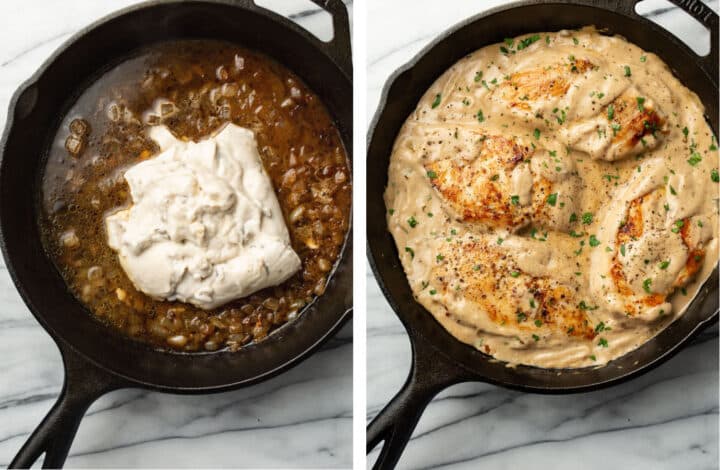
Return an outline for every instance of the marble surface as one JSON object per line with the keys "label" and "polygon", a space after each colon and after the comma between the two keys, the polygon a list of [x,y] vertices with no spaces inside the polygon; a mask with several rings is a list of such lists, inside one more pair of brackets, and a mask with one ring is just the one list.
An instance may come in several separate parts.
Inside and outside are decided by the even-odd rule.
{"label": "marble surface", "polygon": [[[715,326],[702,334],[670,361],[636,380],[603,391],[567,396],[545,396],[524,394],[479,383],[462,384],[451,387],[433,400],[422,417],[399,464],[399,468],[479,468],[512,470],[523,468],[563,470],[586,469],[718,469],[718,330]],[[410,59],[442,31],[466,17],[506,2],[495,0],[471,2],[437,2],[426,0],[368,0],[368,68],[367,99],[368,121],[374,114],[382,87],[389,74]],[[368,267],[367,326],[367,422],[378,413],[404,383],[410,363],[410,347],[403,327],[386,302]],[[670,29],[696,48],[708,50],[709,34],[667,2],[650,0],[639,5],[639,10]],[[377,448],[368,458],[368,467],[376,460]],[[717,11],[718,1],[707,2]]]}
{"label": "marble surface", "polygon": [[[122,390],[105,395],[91,407],[81,425],[66,465],[70,467],[322,467],[347,468],[352,465],[352,325],[348,325],[317,353],[297,367],[276,378],[247,389],[207,396],[176,396],[138,390]],[[31,432],[54,403],[62,384],[62,364],[56,346],[36,322],[20,299],[2,262],[0,266],[0,436],[0,467],[5,468]],[[0,4],[0,127],[4,127],[9,98],[18,85],[32,74],[45,58],[76,31],[108,13],[138,2],[125,0],[91,0],[41,1],[3,0]],[[331,36],[329,26],[309,1],[263,0],[263,4],[279,6],[283,13],[292,15],[302,24],[325,38]]]}

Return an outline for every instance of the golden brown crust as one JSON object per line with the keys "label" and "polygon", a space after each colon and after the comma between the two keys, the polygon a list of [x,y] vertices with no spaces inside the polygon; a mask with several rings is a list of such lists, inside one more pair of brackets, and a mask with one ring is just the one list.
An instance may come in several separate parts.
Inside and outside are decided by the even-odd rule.
{"label": "golden brown crust", "polygon": [[520,144],[514,140],[500,136],[482,135],[483,140],[478,154],[475,158],[483,164],[477,165],[449,154],[446,158],[425,164],[432,186],[442,195],[463,221],[480,223],[486,226],[497,228],[519,228],[528,222],[528,211],[513,201],[509,183],[512,172],[518,164],[529,159],[533,152],[532,148]]}
{"label": "golden brown crust", "polygon": [[467,300],[477,305],[479,310],[485,312],[490,320],[500,326],[511,326],[525,332],[534,332],[546,328],[574,337],[594,338],[595,332],[586,312],[598,308],[584,303],[576,304],[573,289],[550,278],[532,276],[522,271],[500,248],[488,244],[486,240],[475,239],[447,243],[440,250],[436,267],[433,272],[440,291],[448,294],[459,293]]}
{"label": "golden brown crust", "polygon": [[498,87],[497,92],[507,102],[509,107],[530,111],[531,109],[528,103],[544,99],[560,97],[566,94],[575,77],[597,66],[588,60],[571,58],[569,62],[558,64],[545,68],[536,68],[513,73],[508,81],[504,82]]}

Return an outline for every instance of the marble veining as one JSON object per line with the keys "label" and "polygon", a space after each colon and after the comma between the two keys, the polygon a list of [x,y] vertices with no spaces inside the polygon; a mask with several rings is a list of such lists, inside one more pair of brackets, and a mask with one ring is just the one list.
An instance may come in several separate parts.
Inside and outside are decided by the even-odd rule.
{"label": "marble veining", "polygon": [[[590,469],[718,469],[718,328],[716,324],[698,336],[676,356],[658,368],[632,381],[607,389],[589,393],[559,396],[530,395],[479,383],[460,384],[443,391],[432,401],[420,421],[399,464],[399,468],[432,468],[514,470],[523,468],[563,470]],[[440,33],[462,19],[506,2],[502,0],[463,3],[463,7],[449,7],[447,3],[428,0],[410,0],[396,1],[368,0],[368,68],[367,99],[368,121],[374,115],[383,85],[390,74],[409,60]],[[386,302],[368,267],[367,322],[367,422],[371,420],[403,385],[410,366],[410,347],[405,330]],[[707,50],[709,33],[667,1],[650,0],[638,5],[638,11],[671,29],[694,48]],[[377,458],[379,447],[368,456],[368,469]],[[717,11],[719,2],[710,0],[709,5]]]}
{"label": "marble veining", "polygon": [[[349,468],[352,463],[352,325],[348,324],[316,354],[285,374],[247,389],[205,396],[178,396],[133,389],[116,391],[100,398],[88,411],[72,447],[66,467],[262,467]],[[0,467],[6,467],[32,431],[54,403],[62,385],[62,364],[57,348],[28,311],[12,284],[4,264],[0,262],[0,366]],[[0,3],[0,125],[4,128],[9,98],[21,82],[27,79],[54,50],[81,28],[114,11],[139,2],[131,0],[70,0],[61,2],[5,0]],[[278,10],[325,39],[331,37],[330,23],[321,20],[321,11],[307,0],[281,0],[274,3]]]}

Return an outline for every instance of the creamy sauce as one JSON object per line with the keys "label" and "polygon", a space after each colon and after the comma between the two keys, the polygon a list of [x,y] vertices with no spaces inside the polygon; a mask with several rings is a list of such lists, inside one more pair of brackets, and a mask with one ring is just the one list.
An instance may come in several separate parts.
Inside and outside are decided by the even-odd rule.
{"label": "creamy sauce", "polygon": [[553,368],[570,368],[602,365],[642,345],[679,316],[718,262],[718,144],[704,117],[704,107],[695,94],[680,83],[661,59],[620,38],[601,35],[592,28],[579,30],[523,36],[475,51],[455,64],[430,87],[397,136],[391,158],[386,192],[387,220],[415,298],[456,338],[508,363]]}
{"label": "creamy sauce", "polygon": [[272,183],[262,164],[253,132],[230,123],[215,135],[198,142],[186,142],[175,138],[165,126],[151,127],[149,134],[162,150],[160,154],[134,165],[124,173],[132,199],[131,207],[110,214],[106,219],[109,246],[117,251],[121,265],[137,289],[157,299],[177,300],[208,309],[251,294],[261,289],[283,283],[301,267],[301,261],[290,245],[290,239]]}

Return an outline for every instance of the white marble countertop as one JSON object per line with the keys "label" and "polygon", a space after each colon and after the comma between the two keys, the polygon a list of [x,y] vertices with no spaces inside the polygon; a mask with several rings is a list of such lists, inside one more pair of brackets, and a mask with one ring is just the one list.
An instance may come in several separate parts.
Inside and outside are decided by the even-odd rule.
{"label": "white marble countertop", "polygon": [[[320,351],[297,367],[278,377],[250,388],[221,394],[200,396],[177,396],[137,390],[122,390],[104,396],[91,407],[80,427],[66,466],[71,467],[320,467],[349,468],[352,464],[352,327],[350,323]],[[0,263],[0,426],[0,467],[5,468],[55,401],[62,384],[62,362],[56,346],[31,315],[13,286],[4,265]],[[21,82],[30,76],[47,57],[77,30],[113,11],[138,2],[131,0],[69,0],[58,2],[51,0],[3,0],[0,5],[0,128],[4,127],[9,98]],[[331,37],[329,25],[310,12],[317,9],[307,1],[274,0],[284,13],[295,15],[301,23],[322,37]],[[272,4],[272,0],[264,0],[262,4]]]}
{"label": "white marble countertop", "polygon": [[[715,326],[702,334],[670,361],[633,381],[608,389],[579,395],[547,396],[525,394],[479,383],[454,385],[434,399],[422,417],[399,464],[399,468],[463,468],[561,470],[590,469],[718,469],[718,330]],[[480,11],[507,2],[500,0],[465,2],[418,0],[368,0],[368,121],[374,115],[383,84],[392,72],[410,59],[434,38],[450,26]],[[403,385],[410,366],[410,348],[405,330],[386,302],[368,267],[367,332],[367,417],[368,423]],[[695,47],[707,49],[709,34],[691,19],[665,1],[648,0],[638,7]],[[377,458],[377,449],[368,458],[368,468]],[[707,2],[717,11],[718,1]]]}

